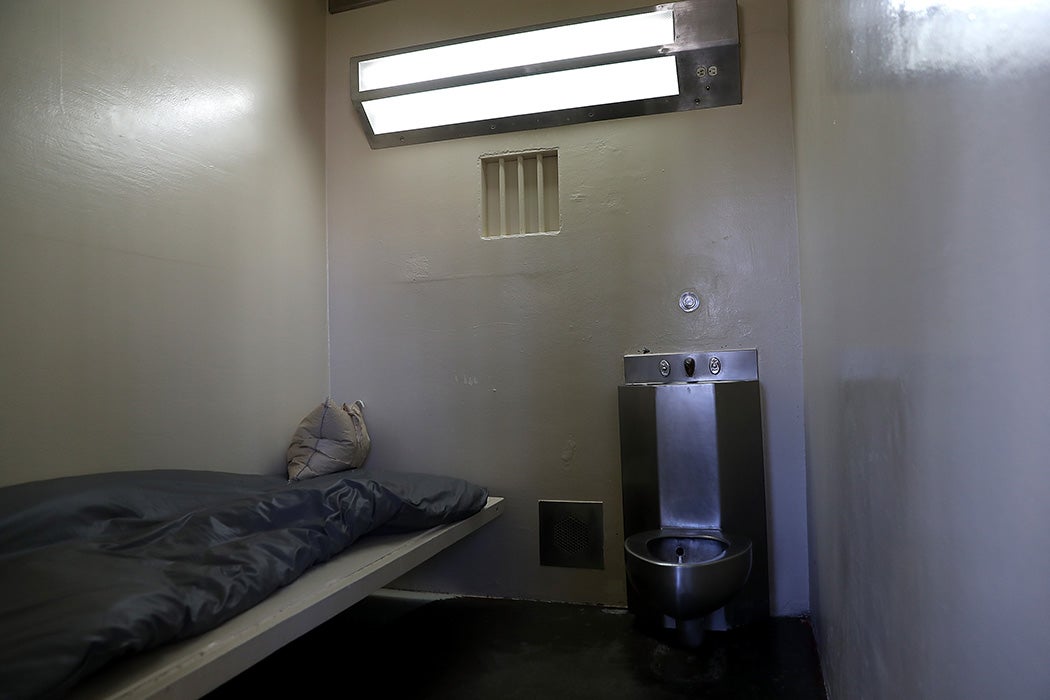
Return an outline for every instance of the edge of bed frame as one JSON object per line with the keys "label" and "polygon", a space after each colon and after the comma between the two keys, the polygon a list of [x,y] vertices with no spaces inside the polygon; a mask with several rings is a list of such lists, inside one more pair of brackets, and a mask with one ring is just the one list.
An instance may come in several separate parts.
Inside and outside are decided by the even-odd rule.
{"label": "edge of bed frame", "polygon": [[195,637],[158,648],[120,661],[74,688],[71,697],[86,700],[125,700],[144,698],[167,698],[180,699],[202,696],[250,667],[278,649],[333,617],[496,518],[504,511],[503,497],[489,497],[485,507],[474,515],[455,523],[406,534],[366,536],[328,562],[310,570],[254,607],[214,629]]}

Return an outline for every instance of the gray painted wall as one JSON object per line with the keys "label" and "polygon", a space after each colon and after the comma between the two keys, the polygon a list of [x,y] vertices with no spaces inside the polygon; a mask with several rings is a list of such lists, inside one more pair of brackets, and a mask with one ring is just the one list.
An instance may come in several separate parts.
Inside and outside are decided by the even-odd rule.
{"label": "gray painted wall", "polygon": [[111,469],[182,467],[252,472],[279,472],[294,425],[328,390],[324,198],[324,1],[238,0],[148,3],[113,0],[16,0],[0,3],[0,396],[0,483]]}
{"label": "gray painted wall", "polygon": [[[758,347],[763,382],[775,608],[784,615],[808,610],[800,327],[786,3],[757,0],[741,2],[744,85],[743,106],[370,151],[350,104],[348,62],[358,54],[637,6],[636,0],[582,0],[536,3],[400,0],[333,16],[328,19],[328,180],[333,394],[340,400],[364,399],[373,443],[372,463],[388,468],[454,474],[485,484],[508,501],[505,517],[399,584],[435,590],[542,599],[614,602],[624,601],[616,386],[622,382],[622,355],[646,346],[658,350]],[[480,240],[480,154],[541,147],[559,148],[562,228],[558,236],[488,241]],[[604,501],[607,567],[603,571],[539,567],[536,500],[550,498]],[[676,307],[680,290],[695,287],[704,299],[701,311],[687,316]]]}
{"label": "gray painted wall", "polygon": [[1050,223],[1050,43],[1050,7],[1044,2],[809,1],[792,4],[792,69],[795,106],[804,339],[812,600],[825,673],[833,698],[1050,698],[1050,507],[1050,397],[1050,330],[1048,326]]}

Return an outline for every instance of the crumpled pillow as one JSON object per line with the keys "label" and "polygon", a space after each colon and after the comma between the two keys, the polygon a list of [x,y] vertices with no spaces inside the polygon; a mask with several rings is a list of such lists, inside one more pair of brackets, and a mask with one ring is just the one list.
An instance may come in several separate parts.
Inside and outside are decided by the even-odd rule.
{"label": "crumpled pillow", "polygon": [[290,480],[295,481],[349,469],[355,469],[362,466],[370,450],[370,440],[363,416],[363,403],[357,400],[350,407],[345,404],[340,407],[329,398],[306,416],[299,424],[287,452],[288,475]]}

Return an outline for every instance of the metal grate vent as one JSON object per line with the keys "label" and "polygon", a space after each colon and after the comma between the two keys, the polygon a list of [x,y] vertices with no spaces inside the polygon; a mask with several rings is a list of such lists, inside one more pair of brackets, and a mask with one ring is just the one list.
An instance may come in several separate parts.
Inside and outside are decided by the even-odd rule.
{"label": "metal grate vent", "polygon": [[485,156],[481,158],[482,182],[482,238],[494,238],[539,234],[557,234],[560,227],[558,173],[558,154],[555,150],[546,150]]}
{"label": "metal grate vent", "polygon": [[587,525],[574,517],[570,516],[559,521],[555,524],[553,533],[554,543],[561,551],[567,554],[577,554],[585,550],[589,543],[589,533]]}
{"label": "metal grate vent", "polygon": [[546,566],[604,569],[604,545],[603,502],[563,501],[539,501],[540,564]]}

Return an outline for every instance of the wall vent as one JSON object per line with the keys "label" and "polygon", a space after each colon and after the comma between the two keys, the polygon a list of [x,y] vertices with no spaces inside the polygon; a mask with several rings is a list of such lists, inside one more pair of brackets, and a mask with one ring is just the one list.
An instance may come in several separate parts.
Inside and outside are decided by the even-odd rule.
{"label": "wall vent", "polygon": [[482,238],[491,238],[558,233],[560,226],[559,199],[558,154],[557,149],[481,156],[482,186]]}
{"label": "wall vent", "polygon": [[540,565],[547,566],[604,569],[604,546],[603,503],[595,501],[554,501],[542,500],[538,502],[539,513]]}

